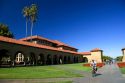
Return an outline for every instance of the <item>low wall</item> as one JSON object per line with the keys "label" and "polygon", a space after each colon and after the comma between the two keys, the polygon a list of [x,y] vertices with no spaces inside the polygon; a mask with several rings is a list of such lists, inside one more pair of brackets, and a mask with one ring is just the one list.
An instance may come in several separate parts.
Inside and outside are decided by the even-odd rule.
{"label": "low wall", "polygon": [[[103,63],[97,63],[97,67],[102,67],[106,64]],[[83,66],[90,67],[90,63],[86,63],[84,64],[83,65]]]}
{"label": "low wall", "polygon": [[119,62],[117,63],[118,67],[123,68],[121,67],[125,67],[125,62]]}

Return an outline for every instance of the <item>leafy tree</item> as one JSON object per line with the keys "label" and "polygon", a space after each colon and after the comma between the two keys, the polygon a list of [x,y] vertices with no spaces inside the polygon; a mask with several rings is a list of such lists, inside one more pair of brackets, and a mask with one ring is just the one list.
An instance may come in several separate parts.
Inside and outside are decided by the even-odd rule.
{"label": "leafy tree", "polygon": [[3,49],[1,50],[0,51],[0,65],[1,63],[1,59],[4,57],[8,57],[9,55],[8,56],[8,51]]}
{"label": "leafy tree", "polygon": [[9,30],[8,26],[2,23],[0,23],[0,36],[5,36],[6,37],[13,38],[14,36],[12,32],[10,31]]}
{"label": "leafy tree", "polygon": [[118,61],[122,61],[123,56],[120,56],[116,57],[116,60]]}
{"label": "leafy tree", "polygon": [[112,57],[103,55],[102,57],[103,61],[110,60],[114,59]]}

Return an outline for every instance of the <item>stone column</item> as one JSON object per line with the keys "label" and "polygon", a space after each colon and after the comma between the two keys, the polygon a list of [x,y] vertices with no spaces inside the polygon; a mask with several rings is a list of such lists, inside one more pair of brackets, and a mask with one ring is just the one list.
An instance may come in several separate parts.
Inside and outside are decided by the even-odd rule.
{"label": "stone column", "polygon": [[26,66],[27,58],[27,53],[22,53],[24,54],[20,53],[24,56],[24,66]]}
{"label": "stone column", "polygon": [[64,55],[62,55],[62,64],[64,64]]}
{"label": "stone column", "polygon": [[57,64],[59,64],[59,55],[57,55],[57,59],[55,60],[57,60]]}
{"label": "stone column", "polygon": [[11,58],[11,66],[14,67],[15,67],[15,53],[11,53],[10,60]]}

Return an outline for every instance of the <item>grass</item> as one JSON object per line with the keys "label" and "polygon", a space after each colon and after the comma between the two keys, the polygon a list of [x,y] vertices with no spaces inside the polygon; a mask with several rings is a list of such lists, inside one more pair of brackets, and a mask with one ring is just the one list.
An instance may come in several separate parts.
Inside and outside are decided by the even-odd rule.
{"label": "grass", "polygon": [[[39,82],[42,83],[72,83],[72,81],[60,81],[58,82]],[[26,81],[26,83],[27,83],[27,82]]]}
{"label": "grass", "polygon": [[[59,81],[57,82],[36,82],[39,83],[72,83],[74,81]],[[26,82],[24,83],[28,83],[30,82]]]}
{"label": "grass", "polygon": [[91,70],[91,68],[90,67],[86,67],[84,66],[83,68],[83,63],[79,63],[75,64],[67,64],[61,65],[57,65],[58,67],[62,67],[62,69],[66,69],[67,68],[73,70],[74,70],[87,71],[87,72]]}
{"label": "grass", "polygon": [[124,73],[125,75],[125,67],[121,68],[120,69],[123,75]]}
{"label": "grass", "polygon": [[[32,79],[47,78],[64,78],[75,77],[79,77],[83,76],[77,73],[75,73],[69,70],[68,72],[66,69],[67,68],[71,68],[69,69],[73,70],[71,69],[76,70],[89,71],[90,69],[91,68],[83,67],[81,63],[79,64],[68,64],[64,65],[48,66],[37,66],[27,67],[23,67],[7,68],[0,68],[0,79]],[[66,83],[71,83],[69,82],[63,82]]]}
{"label": "grass", "polygon": [[72,83],[72,81],[63,81],[61,82],[48,82],[51,83]]}

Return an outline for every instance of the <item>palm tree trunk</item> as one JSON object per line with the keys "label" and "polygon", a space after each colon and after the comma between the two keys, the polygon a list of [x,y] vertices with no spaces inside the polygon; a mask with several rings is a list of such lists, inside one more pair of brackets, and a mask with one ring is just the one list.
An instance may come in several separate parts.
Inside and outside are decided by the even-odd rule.
{"label": "palm tree trunk", "polygon": [[25,37],[27,38],[27,34],[28,24],[28,19],[26,17],[26,33]]}
{"label": "palm tree trunk", "polygon": [[33,26],[33,22],[31,22],[31,43],[32,41],[32,34]]}

